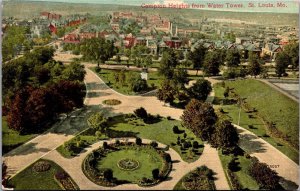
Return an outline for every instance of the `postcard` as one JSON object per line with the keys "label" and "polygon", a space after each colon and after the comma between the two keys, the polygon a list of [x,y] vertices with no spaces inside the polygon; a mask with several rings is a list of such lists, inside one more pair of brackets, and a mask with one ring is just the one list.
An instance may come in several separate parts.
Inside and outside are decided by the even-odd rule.
{"label": "postcard", "polygon": [[299,2],[295,0],[226,0],[51,0],[3,0],[1,11],[1,67],[2,103],[1,112],[2,190],[242,190],[297,190],[299,185]]}

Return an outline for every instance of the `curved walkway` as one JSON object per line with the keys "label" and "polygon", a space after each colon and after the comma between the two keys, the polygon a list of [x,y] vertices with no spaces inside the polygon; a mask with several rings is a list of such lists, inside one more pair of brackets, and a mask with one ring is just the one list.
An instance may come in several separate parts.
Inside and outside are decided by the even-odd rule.
{"label": "curved walkway", "polygon": [[[68,172],[77,184],[82,190],[172,190],[179,180],[186,174],[198,167],[204,165],[213,170],[216,174],[215,178],[216,178],[215,182],[217,190],[229,190],[229,188],[219,159],[216,150],[208,145],[205,145],[204,150],[202,154],[198,160],[192,163],[187,163],[182,160],[180,156],[176,151],[170,148],[167,152],[171,155],[172,161],[174,161],[171,173],[169,175],[170,178],[168,180],[164,181],[159,184],[152,187],[140,187],[135,184],[125,184],[114,187],[106,187],[100,186],[92,182],[86,177],[82,171],[81,166],[84,159],[92,150],[96,149],[103,144],[103,141],[99,141],[88,148],[82,153],[80,155],[70,159],[65,158],[60,155],[56,150],[50,153],[43,158],[47,159],[52,160],[64,168],[65,171]],[[126,141],[131,142],[135,142],[135,138],[117,138],[122,142]],[[143,139],[142,142],[145,143],[149,143],[152,141],[148,139]],[[159,143],[157,147],[164,148],[166,145]],[[110,139],[112,140],[107,141],[109,144],[115,142],[115,139]]]}

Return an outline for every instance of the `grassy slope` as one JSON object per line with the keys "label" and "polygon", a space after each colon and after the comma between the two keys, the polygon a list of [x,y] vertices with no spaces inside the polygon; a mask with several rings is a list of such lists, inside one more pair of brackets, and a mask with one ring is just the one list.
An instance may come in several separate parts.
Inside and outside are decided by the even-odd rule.
{"label": "grassy slope", "polygon": [[2,117],[2,134],[3,138],[2,140],[3,150],[3,154],[8,152],[13,149],[26,142],[35,136],[35,134],[23,135],[19,135],[19,133],[18,132],[8,128],[6,120],[6,117]]}
{"label": "grassy slope", "polygon": [[51,167],[48,171],[44,172],[35,172],[32,167],[33,167],[33,164],[28,167],[9,180],[9,184],[14,186],[16,190],[63,190],[54,179],[54,176],[57,171],[64,171],[62,168],[55,163],[51,161],[48,161],[51,163]]}
{"label": "grassy slope", "polygon": [[[239,182],[245,190],[246,187],[247,188],[251,190],[257,190],[259,189],[259,185],[256,182],[248,173],[249,166],[251,162],[250,159],[248,159],[243,156],[237,156],[238,160],[235,161],[238,162],[239,162],[239,167],[242,169],[238,170],[240,171],[234,172],[237,177]],[[230,161],[232,157],[233,156],[227,155],[223,155],[221,151],[219,149],[219,155],[224,171],[227,169],[228,164]]]}
{"label": "grassy slope", "polygon": [[[109,153],[109,154],[98,163],[98,168],[109,168],[113,170],[114,174],[115,177],[119,180],[126,180],[132,182],[134,182],[143,178],[144,177],[148,178],[152,178],[152,170],[157,169],[155,168],[160,169],[162,165],[162,160],[158,153],[152,150],[148,149],[142,149],[139,151],[132,149],[126,150],[123,150]],[[137,170],[131,171],[121,170],[117,165],[117,164],[121,159],[125,159],[126,158],[133,159],[139,162],[139,166]]]}
{"label": "grassy slope", "polygon": [[[248,95],[247,102],[253,107],[257,108],[258,112],[266,115],[265,110],[268,113],[272,113],[273,110],[275,114],[279,107],[286,107],[281,104],[287,104],[293,108],[295,113],[299,111],[295,109],[299,106],[292,101],[287,98],[274,90],[269,88],[268,86],[257,81],[251,80],[240,81],[226,82],[226,86],[235,87],[237,93],[242,95],[242,97],[247,97],[244,95]],[[246,129],[254,133],[262,138],[279,150],[291,159],[297,163],[299,159],[299,152],[292,147],[280,140],[272,137],[264,137],[266,131],[262,120],[258,118],[249,118],[248,115],[250,115],[241,109],[241,114],[240,125]],[[222,107],[227,114],[229,116],[233,123],[238,124],[239,112],[239,107],[235,105],[218,105],[215,107]],[[215,94],[217,99],[223,99],[224,88],[218,84],[214,86]],[[258,99],[251,97],[254,94],[259,94],[266,97],[262,97]],[[292,111],[287,112],[292,115],[291,120],[296,117]],[[298,130],[298,126],[293,126],[293,130],[297,132]],[[284,121],[288,119],[283,116],[278,116]],[[279,123],[277,123],[277,126],[280,130],[286,126],[280,126],[279,128]],[[296,136],[299,134],[290,133],[288,134],[292,136]],[[248,125],[253,125],[255,129],[250,129]],[[294,125],[297,125],[298,121],[294,121]],[[261,104],[266,101],[269,104]],[[272,118],[274,116],[270,115],[268,117]],[[271,94],[273,96],[267,96]],[[255,85],[250,85],[253,83]],[[242,92],[243,94],[239,93]]]}

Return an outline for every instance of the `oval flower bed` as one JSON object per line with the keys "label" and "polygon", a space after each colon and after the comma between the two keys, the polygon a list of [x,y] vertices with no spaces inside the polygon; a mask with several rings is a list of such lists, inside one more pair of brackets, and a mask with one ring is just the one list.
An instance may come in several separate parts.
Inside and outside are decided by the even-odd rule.
{"label": "oval flower bed", "polygon": [[117,105],[121,104],[121,101],[116,99],[107,99],[109,100],[104,100],[102,103],[106,105]]}
{"label": "oval flower bed", "polygon": [[140,186],[154,186],[167,178],[172,168],[171,158],[170,155],[161,150],[155,148],[150,145],[146,144],[137,145],[137,144],[129,142],[123,143],[118,142],[113,144],[102,147],[93,151],[84,159],[82,167],[84,174],[93,182],[102,186],[115,186],[126,183],[132,183],[137,184]]}

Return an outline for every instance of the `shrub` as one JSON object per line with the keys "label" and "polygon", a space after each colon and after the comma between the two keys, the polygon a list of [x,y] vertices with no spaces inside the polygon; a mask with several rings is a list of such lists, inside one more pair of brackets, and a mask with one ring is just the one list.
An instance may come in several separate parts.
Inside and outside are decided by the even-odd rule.
{"label": "shrub", "polygon": [[109,181],[113,179],[113,171],[110,169],[105,169],[103,172],[103,177],[107,180]]}
{"label": "shrub", "polygon": [[173,128],[173,133],[178,134],[180,133],[180,131],[178,127],[179,126],[174,125]]}
{"label": "shrub", "polygon": [[33,167],[34,171],[39,172],[43,172],[47,171],[51,168],[51,164],[49,162],[45,161],[39,161],[37,162],[33,165]]}
{"label": "shrub", "polygon": [[101,132],[100,131],[96,131],[95,134],[96,137],[99,138],[101,137]]}
{"label": "shrub", "polygon": [[142,119],[147,119],[148,115],[146,110],[142,107],[137,109],[134,111],[134,114],[138,117]]}
{"label": "shrub", "polygon": [[167,116],[167,120],[172,120],[172,117],[171,116]]}
{"label": "shrub", "polygon": [[155,141],[153,141],[149,144],[154,148],[156,148],[158,145],[159,144]]}
{"label": "shrub", "polygon": [[197,141],[193,141],[193,144],[192,145],[194,149],[195,149],[199,148],[199,143]]}
{"label": "shrub", "polygon": [[116,99],[107,99],[109,100],[105,100],[101,103],[108,105],[117,105],[121,104],[121,101]]}
{"label": "shrub", "polygon": [[55,178],[60,181],[61,180],[67,179],[69,177],[67,173],[62,171],[59,171],[55,173]]}
{"label": "shrub", "polygon": [[187,136],[187,134],[185,132],[183,136],[184,136],[185,139]]}
{"label": "shrub", "polygon": [[108,143],[107,142],[103,142],[103,149],[107,149],[108,147]]}
{"label": "shrub", "polygon": [[152,175],[154,179],[158,179],[159,177],[159,169],[155,169],[153,170],[152,171]]}
{"label": "shrub", "polygon": [[142,146],[142,139],[138,137],[137,137],[135,141],[136,144],[140,146],[141,144]]}
{"label": "shrub", "polygon": [[115,142],[116,145],[120,145],[120,140],[117,139]]}
{"label": "shrub", "polygon": [[96,67],[95,70],[98,74],[101,70],[101,68],[100,67]]}

